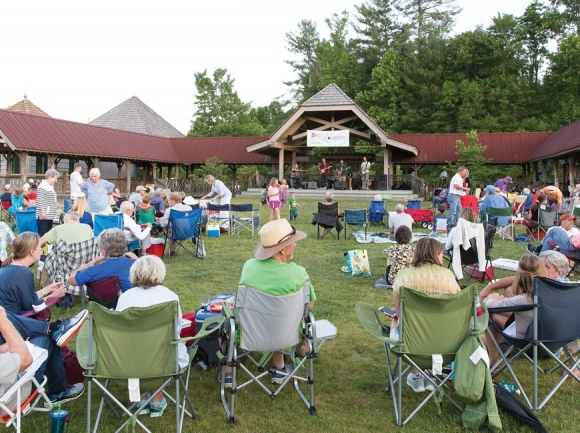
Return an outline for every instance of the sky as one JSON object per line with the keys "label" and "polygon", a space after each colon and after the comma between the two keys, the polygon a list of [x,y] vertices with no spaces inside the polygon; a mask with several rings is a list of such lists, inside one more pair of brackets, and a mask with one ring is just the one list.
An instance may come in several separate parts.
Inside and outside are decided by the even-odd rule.
{"label": "sky", "polygon": [[[255,107],[267,105],[277,96],[287,96],[288,88],[282,82],[296,78],[286,61],[291,58],[286,45],[286,33],[297,32],[299,22],[304,19],[314,20],[321,37],[329,37],[325,19],[346,10],[353,17],[355,13],[354,4],[360,5],[363,0],[294,0],[288,3],[277,0],[222,0],[214,1],[169,0],[161,3],[148,0],[103,0],[96,2],[73,0],[20,0],[0,2],[3,36],[0,40],[0,108],[4,109],[22,100],[24,96],[52,117],[84,123],[92,120],[133,96],[137,97],[185,135],[189,131],[195,110],[195,94],[194,73],[206,70],[210,76],[216,68],[226,68],[234,81],[234,88],[243,101]],[[456,19],[455,33],[473,30],[477,25],[490,26],[492,18],[499,13],[520,16],[532,0],[457,0],[456,4],[464,9]]]}

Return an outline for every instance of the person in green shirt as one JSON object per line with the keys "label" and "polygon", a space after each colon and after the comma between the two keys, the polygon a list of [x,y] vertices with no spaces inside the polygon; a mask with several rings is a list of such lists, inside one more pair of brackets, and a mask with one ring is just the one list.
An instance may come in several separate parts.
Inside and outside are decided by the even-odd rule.
{"label": "person in green shirt", "polygon": [[302,206],[298,203],[294,192],[290,193],[290,198],[287,202],[290,210],[289,221],[294,221],[297,219],[298,213],[298,208],[302,209]]}

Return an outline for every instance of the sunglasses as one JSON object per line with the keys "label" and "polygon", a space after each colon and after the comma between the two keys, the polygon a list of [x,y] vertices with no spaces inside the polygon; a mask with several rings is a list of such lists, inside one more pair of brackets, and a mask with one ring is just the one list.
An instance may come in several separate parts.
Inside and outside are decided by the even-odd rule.
{"label": "sunglasses", "polygon": [[278,244],[282,243],[283,241],[292,236],[295,234],[296,234],[296,228],[294,226],[290,226],[292,227],[292,231],[288,234],[281,238],[277,243]]}

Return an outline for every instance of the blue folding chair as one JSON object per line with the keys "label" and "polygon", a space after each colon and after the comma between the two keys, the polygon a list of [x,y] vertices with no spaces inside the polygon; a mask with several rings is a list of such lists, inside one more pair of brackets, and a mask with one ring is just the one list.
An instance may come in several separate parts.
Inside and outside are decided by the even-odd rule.
{"label": "blue folding chair", "polygon": [[36,211],[31,211],[25,210],[23,211],[16,211],[15,214],[16,228],[18,233],[20,234],[27,231],[37,233],[38,235],[38,223],[36,217]]}
{"label": "blue folding chair", "polygon": [[370,209],[369,222],[373,224],[382,224],[383,219],[385,214],[385,206],[384,201],[370,201]]}
{"label": "blue folding chair", "polygon": [[[349,239],[352,237],[359,237],[363,234],[360,232],[364,231],[364,239],[366,240],[367,236],[368,216],[366,209],[355,210],[345,209],[344,214],[344,219],[345,227],[344,231],[345,235],[345,240]],[[351,232],[347,239],[347,232],[350,226]]]}
{"label": "blue folding chair", "polygon": [[69,200],[65,199],[64,202],[64,211],[65,213],[71,210],[72,206],[74,202],[73,200]]}
{"label": "blue folding chair", "polygon": [[101,232],[107,229],[116,228],[122,230],[123,226],[123,214],[119,214],[103,215],[95,215],[94,220],[94,235],[95,237],[99,236]]}
{"label": "blue folding chair", "polygon": [[[198,250],[201,246],[199,241],[200,233],[200,228],[199,224],[202,216],[202,210],[198,209],[193,211],[177,211],[172,209],[169,216],[169,234],[170,240],[176,242],[177,244],[175,251],[180,247],[181,247],[194,257],[203,258],[201,254],[198,254]],[[171,250],[169,256],[171,259]]]}

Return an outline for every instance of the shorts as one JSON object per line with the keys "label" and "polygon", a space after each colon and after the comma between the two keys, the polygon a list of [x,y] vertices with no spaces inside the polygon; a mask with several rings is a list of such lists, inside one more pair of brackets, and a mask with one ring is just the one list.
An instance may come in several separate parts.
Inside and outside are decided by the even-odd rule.
{"label": "shorts", "polygon": [[276,209],[280,207],[280,201],[278,201],[270,200],[269,205],[270,208],[272,209]]}

